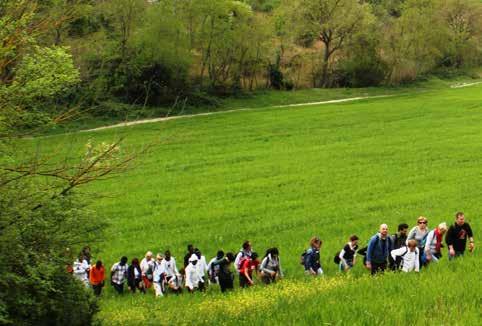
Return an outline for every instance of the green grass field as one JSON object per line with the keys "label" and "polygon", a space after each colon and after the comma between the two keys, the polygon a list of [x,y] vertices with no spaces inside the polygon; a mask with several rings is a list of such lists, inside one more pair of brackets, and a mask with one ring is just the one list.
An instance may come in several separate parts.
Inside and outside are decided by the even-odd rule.
{"label": "green grass field", "polygon": [[[204,294],[173,296],[156,300],[153,294],[116,297],[109,285],[103,295],[98,319],[106,324],[187,324],[292,324],[367,325],[382,324],[413,325],[476,325],[481,323],[481,295],[480,269],[482,193],[482,84],[452,90],[444,84],[421,91],[404,92],[396,96],[348,103],[239,112],[175,120],[96,132],[41,138],[34,140],[40,151],[50,151],[54,148],[77,153],[90,137],[95,141],[109,141],[120,135],[127,136],[125,147],[134,148],[153,143],[157,144],[151,152],[139,158],[134,169],[121,176],[89,186],[84,192],[105,195],[94,201],[95,217],[109,222],[104,242],[92,245],[95,255],[110,265],[124,255],[141,258],[148,249],[156,252],[170,249],[180,264],[187,243],[194,243],[210,259],[218,249],[238,251],[243,240],[250,239],[255,250],[262,254],[267,247],[278,246],[287,278],[275,286],[238,290],[226,296],[213,289]],[[413,226],[419,214],[428,216],[430,228],[443,221],[452,223],[454,212],[463,210],[475,233],[477,252],[451,264],[446,260],[419,275],[387,275],[373,280],[359,264],[349,276],[339,276],[332,257],[353,233],[359,234],[363,245],[376,231],[379,224],[385,221],[394,232],[398,223],[406,222]],[[299,257],[313,234],[323,238],[322,262],[327,277],[317,280],[307,280],[299,263]]]}

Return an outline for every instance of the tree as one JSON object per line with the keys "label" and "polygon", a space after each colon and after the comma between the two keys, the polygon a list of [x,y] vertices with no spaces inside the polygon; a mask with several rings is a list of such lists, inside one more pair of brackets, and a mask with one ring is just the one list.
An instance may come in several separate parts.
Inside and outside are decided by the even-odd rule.
{"label": "tree", "polygon": [[368,5],[361,3],[356,0],[297,0],[295,1],[288,1],[283,5],[292,7],[289,19],[293,22],[292,29],[297,37],[305,35],[311,35],[317,40],[323,42],[322,53],[321,82],[321,86],[325,87],[329,86],[329,70],[330,62],[336,53],[342,50],[354,34],[365,28],[372,18]]}
{"label": "tree", "polygon": [[442,0],[440,8],[440,16],[442,23],[447,29],[447,40],[446,59],[447,63],[459,68],[466,64],[479,64],[482,51],[480,45],[482,42],[482,2],[475,0]]}

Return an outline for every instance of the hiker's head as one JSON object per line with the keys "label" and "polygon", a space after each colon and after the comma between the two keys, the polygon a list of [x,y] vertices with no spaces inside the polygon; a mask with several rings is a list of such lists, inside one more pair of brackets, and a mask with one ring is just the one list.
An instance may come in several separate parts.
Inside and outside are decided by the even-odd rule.
{"label": "hiker's head", "polygon": [[123,256],[120,261],[120,265],[123,266],[127,263],[128,259],[126,256]]}
{"label": "hiker's head", "polygon": [[220,250],[217,252],[216,258],[218,259],[222,259],[224,256],[224,251]]}
{"label": "hiker's head", "polygon": [[455,216],[456,224],[460,226],[462,226],[465,222],[465,217],[463,212],[457,212]]}
{"label": "hiker's head", "polygon": [[151,251],[147,251],[149,252],[146,252],[145,256],[146,260],[151,260],[153,256],[153,253]]}
{"label": "hiker's head", "polygon": [[278,258],[279,254],[279,252],[278,248],[274,247],[275,248],[271,248],[270,251],[271,257],[275,259]]}
{"label": "hiker's head", "polygon": [[408,228],[409,228],[408,224],[404,223],[402,223],[398,225],[398,231],[401,236],[407,236],[408,232]]}
{"label": "hiker's head", "polygon": [[139,259],[137,258],[133,258],[131,262],[132,265],[135,266],[139,266]]}
{"label": "hiker's head", "polygon": [[226,257],[229,262],[231,262],[235,260],[234,254],[232,252],[228,252],[227,254],[226,252]]}
{"label": "hiker's head", "polygon": [[194,250],[194,248],[192,244],[188,244],[187,249],[188,252],[192,254]]}
{"label": "hiker's head", "polygon": [[258,253],[254,252],[252,252],[251,257],[252,260],[256,260],[259,256]]}
{"label": "hiker's head", "polygon": [[352,235],[350,238],[350,243],[351,241],[352,245],[357,245],[359,240],[358,236],[356,235]]}
{"label": "hiker's head", "polygon": [[420,216],[417,220],[417,225],[420,230],[425,230],[427,227],[428,223],[428,219],[426,217],[422,216]]}
{"label": "hiker's head", "polygon": [[194,253],[198,258],[199,259],[200,259],[202,254],[200,250],[201,249],[196,248],[194,249]]}
{"label": "hiker's head", "polygon": [[96,263],[96,265],[95,265],[97,269],[100,269],[102,266],[102,261],[98,260]]}
{"label": "hiker's head", "polygon": [[164,254],[166,261],[170,261],[171,257],[171,254],[169,250],[166,250]]}
{"label": "hiker's head", "polygon": [[413,239],[412,240],[408,240],[407,245],[408,249],[413,252],[417,247],[417,241]]}
{"label": "hiker's head", "polygon": [[381,224],[379,230],[380,233],[382,237],[386,237],[388,234],[388,225],[386,224]]}
{"label": "hiker's head", "polygon": [[189,262],[193,264],[191,265],[196,265],[197,263],[199,258],[198,257],[196,254],[192,254],[190,258],[189,257]]}
{"label": "hiker's head", "polygon": [[247,240],[243,242],[242,246],[243,250],[248,251],[252,250],[251,249],[251,242],[248,240]]}
{"label": "hiker's head", "polygon": [[158,253],[156,256],[157,263],[158,261],[160,263],[163,259],[163,258],[162,254]]}
{"label": "hiker's head", "polygon": [[442,235],[446,233],[448,229],[447,224],[444,222],[443,222],[439,224],[438,227],[439,231]]}
{"label": "hiker's head", "polygon": [[315,236],[310,239],[310,246],[314,248],[319,249],[321,246],[322,244],[322,240],[317,236]]}

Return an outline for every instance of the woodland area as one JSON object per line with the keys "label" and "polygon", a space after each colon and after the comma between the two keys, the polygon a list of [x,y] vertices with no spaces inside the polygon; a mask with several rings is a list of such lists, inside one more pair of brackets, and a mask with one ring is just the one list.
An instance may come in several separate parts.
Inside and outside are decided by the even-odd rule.
{"label": "woodland area", "polygon": [[89,324],[98,309],[96,301],[65,270],[82,245],[101,239],[102,218],[93,219],[88,204],[91,198],[75,190],[81,186],[124,171],[139,153],[120,151],[121,139],[110,143],[87,143],[84,153],[69,153],[68,157],[38,152],[24,143],[24,138],[73,118],[81,110],[97,116],[115,115],[119,107],[192,105],[197,106],[216,105],[217,98],[265,88],[285,90],[313,87],[359,87],[407,83],[431,73],[454,74],[480,65],[482,58],[482,3],[476,0],[263,0],[242,1],[221,0],[4,0],[0,2],[0,193],[0,324],[30,324]]}

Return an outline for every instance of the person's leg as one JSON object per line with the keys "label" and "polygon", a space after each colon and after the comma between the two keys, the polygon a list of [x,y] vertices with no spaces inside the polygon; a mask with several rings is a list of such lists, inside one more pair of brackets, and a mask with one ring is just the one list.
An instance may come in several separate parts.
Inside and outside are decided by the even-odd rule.
{"label": "person's leg", "polygon": [[155,296],[158,297],[162,297],[163,295],[161,284],[158,282],[154,282],[153,284],[155,292]]}
{"label": "person's leg", "polygon": [[101,284],[95,284],[97,285],[92,285],[93,290],[95,295],[98,296],[100,296],[102,288]]}
{"label": "person's leg", "polygon": [[124,289],[124,285],[123,283],[121,284],[113,283],[114,287],[114,288],[117,292],[119,294],[123,294]]}

